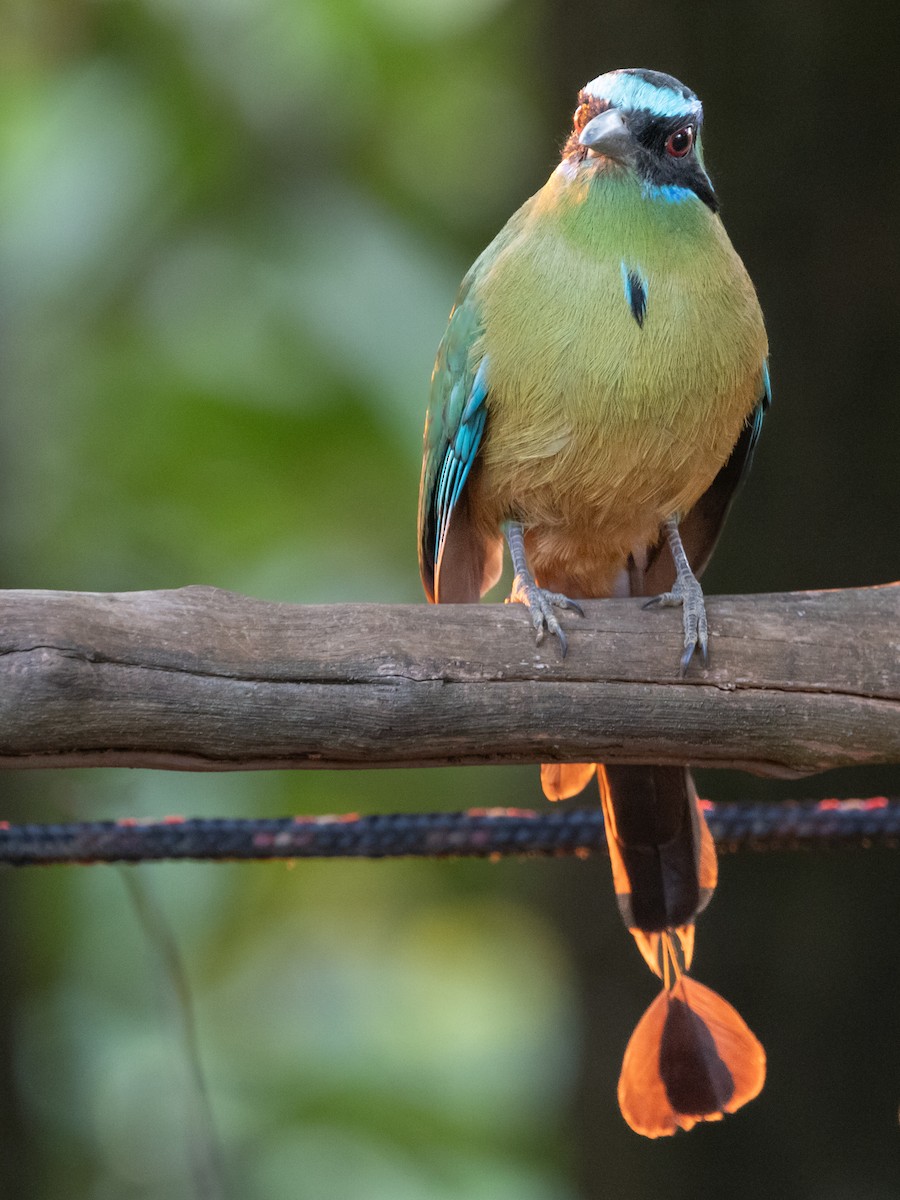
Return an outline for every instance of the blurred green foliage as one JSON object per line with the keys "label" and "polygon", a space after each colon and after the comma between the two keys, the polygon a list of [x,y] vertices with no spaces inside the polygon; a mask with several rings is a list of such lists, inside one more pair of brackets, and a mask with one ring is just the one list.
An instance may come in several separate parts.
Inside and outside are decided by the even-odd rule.
{"label": "blurred green foliage", "polygon": [[[580,83],[613,65],[649,65],[681,75],[707,100],[709,154],[731,232],[758,282],[772,330],[776,404],[751,482],[710,575],[713,590],[822,586],[889,579],[896,549],[896,277],[880,269],[896,229],[890,163],[877,158],[870,113],[893,102],[886,30],[832,5],[792,10],[763,0],[726,22],[714,6],[616,0],[597,10],[546,0],[11,0],[0,11],[0,306],[3,490],[0,530],[4,586],[115,590],[210,583],[281,601],[418,600],[414,532],[422,418],[433,353],[458,281],[478,250],[551,169]],[[896,862],[885,856],[725,862],[720,893],[698,934],[700,975],[735,1001],[770,1049],[771,1077],[763,1098],[730,1122],[659,1147],[632,1137],[613,1099],[620,1052],[652,990],[615,914],[604,864],[325,864],[141,868],[142,887],[166,914],[186,962],[204,1068],[232,1195],[254,1200],[481,1200],[789,1195],[820,1199],[895,1196],[897,1078],[895,917],[899,900]],[[140,925],[117,870],[23,872],[3,877],[0,1195],[174,1200],[195,1195],[189,1163],[204,1135],[169,978]],[[3,779],[9,819],[395,810],[541,802],[535,770],[221,776],[94,772]],[[793,795],[897,787],[896,772],[783,785],[722,776],[708,782],[713,794]],[[852,128],[853,168],[826,152],[849,115],[844,98],[863,79],[869,101]]]}

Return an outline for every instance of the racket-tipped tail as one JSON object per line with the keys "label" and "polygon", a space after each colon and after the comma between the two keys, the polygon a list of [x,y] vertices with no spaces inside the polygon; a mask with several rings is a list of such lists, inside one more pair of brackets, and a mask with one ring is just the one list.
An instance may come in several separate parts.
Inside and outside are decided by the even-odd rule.
{"label": "racket-tipped tail", "polygon": [[635,1132],[651,1138],[673,1135],[677,1129],[689,1130],[699,1122],[719,1120],[727,1113],[732,1113],[757,1096],[764,1085],[766,1065],[763,1047],[736,1010],[715,992],[683,974],[657,996],[636,1027],[625,1052],[618,1088],[619,1105],[624,1119]]}

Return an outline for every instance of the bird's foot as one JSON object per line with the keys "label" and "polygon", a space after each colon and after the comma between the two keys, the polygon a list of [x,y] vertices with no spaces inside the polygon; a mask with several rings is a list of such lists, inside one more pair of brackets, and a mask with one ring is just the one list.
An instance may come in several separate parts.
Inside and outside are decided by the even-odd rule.
{"label": "bird's foot", "polygon": [[537,644],[541,644],[547,631],[558,638],[561,647],[562,657],[566,656],[568,645],[567,638],[553,609],[573,610],[583,617],[584,613],[580,605],[563,594],[549,591],[538,586],[533,577],[527,572],[516,573],[508,602],[526,604],[535,631]]}
{"label": "bird's foot", "polygon": [[680,675],[684,676],[695,652],[699,649],[704,666],[709,667],[708,626],[704,597],[701,586],[695,576],[689,573],[678,577],[671,591],[662,594],[651,599],[644,604],[643,608],[656,607],[682,606],[683,612],[684,650],[680,662]]}

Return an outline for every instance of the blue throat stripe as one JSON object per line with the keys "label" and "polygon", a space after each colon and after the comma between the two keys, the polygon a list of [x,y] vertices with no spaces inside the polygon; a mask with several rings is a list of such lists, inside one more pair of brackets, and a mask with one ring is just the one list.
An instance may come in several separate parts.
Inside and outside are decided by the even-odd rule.
{"label": "blue throat stripe", "polygon": [[641,188],[642,195],[645,199],[654,200],[662,200],[668,203],[682,203],[692,199],[700,199],[692,189],[671,184],[662,185],[644,181]]}

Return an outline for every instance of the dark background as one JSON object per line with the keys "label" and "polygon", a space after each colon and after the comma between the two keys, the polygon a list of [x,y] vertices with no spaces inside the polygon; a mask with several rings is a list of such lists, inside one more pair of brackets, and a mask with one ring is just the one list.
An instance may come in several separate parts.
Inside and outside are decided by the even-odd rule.
{"label": "dark background", "polygon": [[[459,278],[486,242],[554,167],[581,84],[613,66],[648,66],[679,76],[705,100],[705,149],[727,226],[757,285],[770,331],[774,403],[751,476],[704,582],[711,593],[868,585],[896,578],[898,501],[897,6],[880,3],[553,3],[549,0],[149,0],[133,3],[33,2],[7,5],[0,15],[0,383],[3,409],[2,562],[5,586],[106,590],[212,584],[289,601],[419,600],[414,531],[421,431],[431,361]],[[699,924],[696,974],[735,1003],[768,1048],[770,1077],[761,1098],[725,1123],[654,1145],[630,1133],[616,1111],[615,1086],[625,1041],[654,988],[616,915],[604,862],[158,866],[131,873],[167,917],[184,955],[210,1097],[234,1197],[315,1200],[546,1200],[788,1196],[812,1200],[888,1200],[900,1187],[897,921],[900,881],[895,853],[726,857],[715,902]],[[115,869],[10,872],[0,877],[0,1195],[178,1200],[193,1195],[188,1158],[204,1141],[171,982]],[[6,819],[362,811],[541,803],[536,769],[205,777],[147,772],[40,773],[2,778]],[[714,799],[900,794],[896,767],[781,783],[710,772],[700,788]]]}

